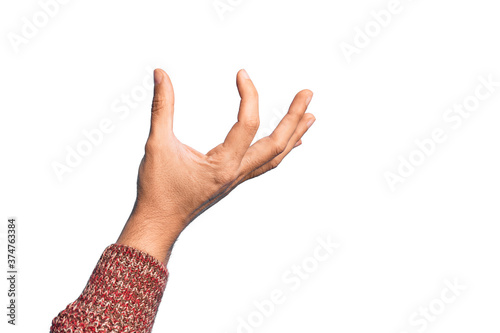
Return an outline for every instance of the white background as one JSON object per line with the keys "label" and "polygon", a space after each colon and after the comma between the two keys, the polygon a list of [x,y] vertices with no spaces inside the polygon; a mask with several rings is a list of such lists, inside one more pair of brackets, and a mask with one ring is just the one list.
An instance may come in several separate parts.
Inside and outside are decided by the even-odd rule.
{"label": "white background", "polygon": [[[151,69],[161,67],[170,74],[176,93],[175,133],[179,139],[204,153],[222,141],[236,119],[239,99],[235,85],[236,71],[245,67],[260,93],[261,128],[273,128],[275,114],[285,111],[297,91],[307,88],[316,93],[309,109],[318,119],[295,151],[273,172],[246,183],[196,220],[180,237],[168,266],[171,275],[155,323],[154,332],[237,332],[240,317],[246,320],[257,311],[254,302],[269,299],[272,289],[283,290],[287,299],[261,322],[245,332],[418,332],[423,326],[408,321],[420,307],[438,306],[448,278],[468,287],[420,332],[493,332],[499,330],[500,284],[498,228],[500,117],[500,86],[455,130],[442,118],[448,108],[474,94],[481,75],[500,81],[499,5],[494,1],[401,0],[401,11],[348,62],[340,47],[342,42],[353,44],[357,30],[375,19],[369,13],[387,8],[390,0],[368,1],[287,1],[242,0],[220,18],[211,0],[173,1],[69,1],[31,38],[15,50],[8,36],[22,35],[23,16],[29,20],[42,9],[36,0],[0,3],[1,36],[0,89],[1,174],[2,266],[6,271],[6,220],[10,215],[18,218],[18,326],[6,325],[6,278],[1,278],[1,332],[47,332],[54,317],[81,293],[103,249],[117,239],[134,203],[137,171],[148,132],[152,91],[121,120],[113,106],[124,105],[121,98],[143,83],[152,84]],[[429,138],[433,129],[442,128],[448,137],[392,192],[383,174],[397,171],[400,156],[407,158],[417,147],[414,141]],[[52,163],[65,163],[67,145],[74,149],[104,118],[112,119],[114,127],[80,164],[58,180]],[[336,239],[342,245],[293,291],[284,278],[292,266],[307,262],[318,245],[316,237]]]}

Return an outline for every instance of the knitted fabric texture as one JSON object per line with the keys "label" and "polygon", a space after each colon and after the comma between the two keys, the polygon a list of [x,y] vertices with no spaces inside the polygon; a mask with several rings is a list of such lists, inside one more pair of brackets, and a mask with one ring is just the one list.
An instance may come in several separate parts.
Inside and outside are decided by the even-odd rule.
{"label": "knitted fabric texture", "polygon": [[84,290],[77,300],[71,303],[53,319],[50,333],[64,332],[68,333],[99,332],[132,332],[141,333],[151,332],[159,305],[165,289],[168,277],[168,271],[165,265],[150,255],[146,253],[129,246],[118,244],[112,244],[105,249],[98,262]]}

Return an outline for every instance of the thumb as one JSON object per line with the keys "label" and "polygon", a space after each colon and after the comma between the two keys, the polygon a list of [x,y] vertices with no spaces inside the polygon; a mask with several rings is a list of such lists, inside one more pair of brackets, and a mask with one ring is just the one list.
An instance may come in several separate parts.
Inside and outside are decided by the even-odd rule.
{"label": "thumb", "polygon": [[167,136],[172,133],[173,127],[174,99],[174,93],[172,84],[170,79],[166,72],[161,69],[155,69],[154,74],[154,94],[151,113],[151,124],[150,137],[153,137],[163,139]]}

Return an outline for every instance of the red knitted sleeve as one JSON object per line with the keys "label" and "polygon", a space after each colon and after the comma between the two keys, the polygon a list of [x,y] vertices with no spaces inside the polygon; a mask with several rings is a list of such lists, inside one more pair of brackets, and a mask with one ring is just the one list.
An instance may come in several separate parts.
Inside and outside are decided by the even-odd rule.
{"label": "red knitted sleeve", "polygon": [[71,303],[53,319],[50,333],[56,333],[63,332],[67,333],[100,332],[135,332],[140,333],[151,332],[157,311],[164,292],[168,276],[168,272],[166,266],[151,255],[126,245],[112,244],[105,249],[98,262],[84,290],[77,300]]}

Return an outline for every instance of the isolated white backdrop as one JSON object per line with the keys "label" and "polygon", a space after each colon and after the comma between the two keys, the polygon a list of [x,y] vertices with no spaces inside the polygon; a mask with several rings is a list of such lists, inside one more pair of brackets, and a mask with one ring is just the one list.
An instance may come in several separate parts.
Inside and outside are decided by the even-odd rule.
{"label": "isolated white backdrop", "polygon": [[[10,41],[41,9],[39,1],[1,2],[1,165],[1,220],[13,215],[18,218],[19,292],[18,326],[6,325],[7,284],[1,279],[2,332],[47,332],[54,316],[79,295],[104,248],[115,241],[134,203],[136,175],[148,131],[151,92],[133,107],[124,107],[124,99],[152,73],[147,68],[164,68],[171,76],[176,93],[175,134],[184,142],[205,153],[220,142],[235,121],[239,100],[234,79],[239,68],[246,68],[259,91],[262,134],[288,106],[296,92],[306,88],[316,93],[309,109],[318,119],[299,146],[276,170],[243,185],[196,220],[180,237],[168,266],[171,274],[156,320],[154,332],[236,332],[241,321],[253,316],[254,327],[239,328],[241,332],[491,332],[499,330],[500,290],[498,207],[500,178],[499,86],[456,130],[442,118],[447,109],[474,94],[481,75],[500,81],[499,7],[495,1],[401,0],[398,13],[378,33],[371,14],[392,6],[390,0],[364,1],[222,0],[232,8],[220,16],[212,0],[172,1],[67,1],[37,34],[15,49]],[[446,130],[447,139],[392,192],[383,174],[397,171],[400,156],[407,158],[417,147],[414,141],[430,138],[435,127]],[[60,182],[51,164],[65,161],[68,146],[74,148],[104,119],[111,119],[114,129]],[[337,240],[341,246],[315,269],[311,256],[317,245],[317,237]],[[370,43],[347,60],[340,47],[360,38],[357,31],[367,25],[373,29]],[[285,300],[260,322],[255,303],[268,299],[274,288],[285,292]],[[310,273],[293,292],[289,269],[305,261]],[[439,301],[449,279],[467,287],[452,302]],[[416,314],[431,306],[432,319]],[[4,225],[1,251],[6,251]]]}

